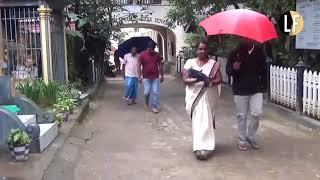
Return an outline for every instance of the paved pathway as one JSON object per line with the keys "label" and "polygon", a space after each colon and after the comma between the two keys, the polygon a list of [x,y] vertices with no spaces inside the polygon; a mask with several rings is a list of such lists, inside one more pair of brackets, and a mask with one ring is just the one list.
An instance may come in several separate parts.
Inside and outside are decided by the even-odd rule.
{"label": "paved pathway", "polygon": [[313,180],[320,179],[320,136],[316,133],[306,131],[271,111],[265,113],[258,135],[258,140],[262,146],[262,150],[241,152],[236,149],[236,123],[234,119],[231,93],[228,87],[223,88],[222,94],[217,115],[217,128],[216,132],[217,142],[217,147],[213,158],[205,162],[196,161],[192,152],[191,123],[184,110],[184,88],[179,80],[168,80],[161,86],[161,97],[162,111],[158,116],[144,111],[142,101],[137,105],[128,107],[122,104],[120,99],[123,91],[121,82],[115,81],[103,84],[97,97],[90,105],[91,110],[84,122],[74,128],[71,135],[50,166],[43,179],[48,180],[62,179],[67,180],[87,180],[91,179],[100,180],[159,180],[163,179],[184,180],[267,180],[271,179],[292,180]]}

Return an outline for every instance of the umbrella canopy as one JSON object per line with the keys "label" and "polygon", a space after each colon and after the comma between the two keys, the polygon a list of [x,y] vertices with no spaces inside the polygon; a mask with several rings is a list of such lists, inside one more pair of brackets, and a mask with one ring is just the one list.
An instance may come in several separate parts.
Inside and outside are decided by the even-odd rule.
{"label": "umbrella canopy", "polygon": [[125,41],[119,45],[118,50],[118,54],[122,59],[124,56],[124,55],[130,52],[131,47],[135,46],[137,48],[137,52],[140,53],[145,50],[147,49],[148,42],[153,42],[155,46],[157,45],[150,37],[146,36],[141,36],[143,37],[133,37]]}
{"label": "umbrella canopy", "polygon": [[246,9],[238,9],[236,10],[230,10],[221,12],[207,18],[200,22],[199,25],[205,29],[208,35],[214,35],[225,34],[236,35],[247,38],[252,39],[260,43],[262,43],[272,39],[278,38],[276,31],[274,26],[267,16],[264,15],[257,12]]}

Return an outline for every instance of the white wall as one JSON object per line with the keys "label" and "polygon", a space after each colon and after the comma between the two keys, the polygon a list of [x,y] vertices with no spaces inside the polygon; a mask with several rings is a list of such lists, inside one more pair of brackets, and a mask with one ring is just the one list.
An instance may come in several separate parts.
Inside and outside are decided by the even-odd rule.
{"label": "white wall", "polygon": [[[186,46],[185,40],[186,40],[189,34],[185,33],[183,27],[181,26],[176,26],[175,28],[171,28],[171,29],[174,33],[176,41],[176,52],[179,52],[181,49],[182,51],[182,47]],[[170,8],[169,6],[150,6],[149,5],[148,10],[152,12],[152,14],[151,16],[153,19],[156,18],[163,20],[167,19],[166,18],[167,13]],[[165,25],[161,24],[159,24],[163,26]],[[156,24],[158,23],[153,23]]]}

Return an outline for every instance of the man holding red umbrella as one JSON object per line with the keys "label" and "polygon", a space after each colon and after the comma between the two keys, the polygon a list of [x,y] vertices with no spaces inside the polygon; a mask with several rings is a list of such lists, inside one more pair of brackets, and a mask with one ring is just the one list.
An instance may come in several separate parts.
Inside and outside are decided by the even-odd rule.
{"label": "man holding red umbrella", "polygon": [[[255,136],[259,126],[260,116],[262,113],[263,97],[263,93],[266,89],[267,80],[266,63],[266,58],[261,48],[252,41],[247,39],[243,39],[239,47],[232,52],[228,60],[226,70],[228,75],[233,76],[233,82],[232,86],[234,95],[234,100],[236,109],[238,124],[238,148],[243,151],[247,150],[247,144],[251,145],[255,149],[260,148],[256,142]],[[247,118],[250,116],[251,122],[247,124]]]}
{"label": "man holding red umbrella", "polygon": [[[278,38],[274,25],[267,16],[251,10],[245,9],[238,9],[220,12],[209,17],[200,22],[199,25],[205,29],[208,35],[222,35],[226,34],[231,35],[236,35],[242,37],[243,39],[239,47],[232,52],[228,60],[226,71],[229,76],[233,76],[233,85],[234,99],[237,113],[239,137],[238,149],[246,151],[248,142],[254,149],[258,149],[259,147],[254,138],[259,126],[260,116],[262,112],[263,97],[263,93],[266,89],[266,59],[261,48],[253,42],[263,43]],[[250,112],[252,119],[247,128],[247,117]]]}

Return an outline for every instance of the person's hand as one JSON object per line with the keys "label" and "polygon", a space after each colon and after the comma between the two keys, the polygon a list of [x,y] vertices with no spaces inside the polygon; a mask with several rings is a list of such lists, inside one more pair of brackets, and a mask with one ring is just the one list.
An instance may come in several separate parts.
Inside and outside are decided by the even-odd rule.
{"label": "person's hand", "polygon": [[211,83],[213,86],[216,86],[220,84],[220,81],[214,80],[212,80]]}
{"label": "person's hand", "polygon": [[140,77],[139,76],[138,80],[141,85],[142,82],[142,78]]}
{"label": "person's hand", "polygon": [[233,65],[233,69],[235,70],[239,70],[241,65],[241,62],[234,62]]}
{"label": "person's hand", "polygon": [[164,81],[164,77],[162,76],[160,76],[160,82],[163,83]]}

